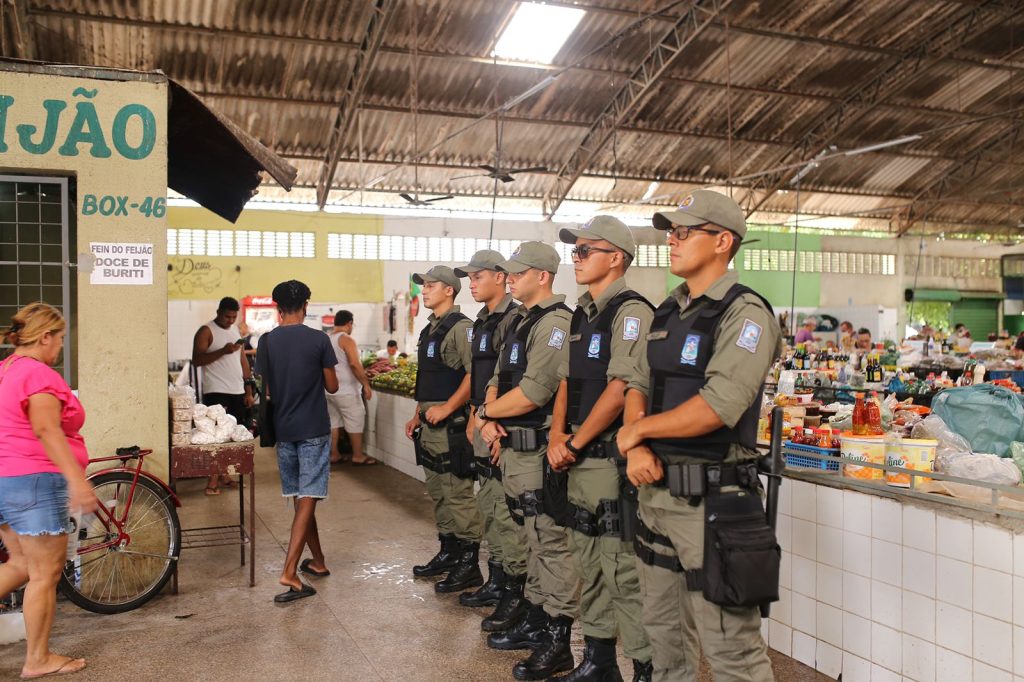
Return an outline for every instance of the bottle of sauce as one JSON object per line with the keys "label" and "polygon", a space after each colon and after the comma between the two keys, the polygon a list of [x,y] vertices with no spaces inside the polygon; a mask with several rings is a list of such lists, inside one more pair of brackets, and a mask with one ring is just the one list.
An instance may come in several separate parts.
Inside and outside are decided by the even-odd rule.
{"label": "bottle of sauce", "polygon": [[863,393],[857,393],[852,418],[852,429],[854,435],[868,435],[868,426],[865,402]]}
{"label": "bottle of sauce", "polygon": [[872,392],[870,398],[865,405],[865,409],[867,425],[867,433],[870,435],[884,435],[881,419],[881,410],[878,396],[876,392]]}

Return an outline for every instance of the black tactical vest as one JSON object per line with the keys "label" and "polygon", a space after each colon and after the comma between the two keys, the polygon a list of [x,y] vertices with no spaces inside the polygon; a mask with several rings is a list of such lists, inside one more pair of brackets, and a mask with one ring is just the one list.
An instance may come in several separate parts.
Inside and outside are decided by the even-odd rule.
{"label": "black tactical vest", "polygon": [[[681,320],[679,316],[679,303],[671,296],[657,308],[648,338],[647,356],[651,371],[651,380],[646,413],[652,415],[670,410],[697,395],[707,382],[705,372],[712,354],[716,333],[722,316],[739,296],[750,293],[761,299],[768,311],[773,314],[772,306],[756,292],[740,284],[734,284],[720,301],[712,301],[699,312]],[[661,456],[685,455],[719,462],[728,454],[729,446],[735,443],[753,449],[756,445],[756,432],[761,400],[759,396],[746,410],[733,428],[723,426],[712,432],[698,437],[649,440],[648,444],[655,453]]]}
{"label": "black tactical vest", "polygon": [[454,326],[463,320],[469,319],[461,313],[448,313],[430,334],[430,326],[425,327],[421,333],[418,344],[418,361],[415,397],[418,402],[443,402],[448,400],[458,389],[466,373],[464,368],[453,369],[444,364],[441,355],[442,343]]}
{"label": "black tactical vest", "polygon": [[[567,418],[568,425],[580,426],[590,413],[608,384],[607,373],[611,357],[611,346],[612,334],[622,333],[625,338],[639,339],[640,330],[639,318],[629,318],[635,321],[635,329],[611,330],[612,325],[620,307],[627,302],[635,300],[641,301],[652,309],[652,305],[640,294],[631,290],[625,290],[613,297],[593,321],[589,321],[583,306],[578,306],[573,315],[570,334]],[[609,427],[610,432],[622,426],[621,414]]]}
{"label": "black tactical vest", "polygon": [[[549,313],[558,310],[570,311],[564,303],[558,303],[546,308],[536,308],[520,321],[505,340],[500,353],[498,393],[499,397],[518,386],[526,371],[528,362],[526,350],[528,337],[533,326]],[[543,427],[544,423],[553,410],[554,396],[547,404],[539,407],[526,414],[509,418],[504,418],[497,420],[504,426],[512,426],[537,429]]]}
{"label": "black tactical vest", "polygon": [[477,408],[485,401],[487,384],[493,376],[499,357],[499,349],[495,344],[495,333],[498,327],[509,314],[514,313],[516,309],[514,305],[510,305],[503,313],[490,315],[486,318],[476,320],[473,324],[470,404]]}

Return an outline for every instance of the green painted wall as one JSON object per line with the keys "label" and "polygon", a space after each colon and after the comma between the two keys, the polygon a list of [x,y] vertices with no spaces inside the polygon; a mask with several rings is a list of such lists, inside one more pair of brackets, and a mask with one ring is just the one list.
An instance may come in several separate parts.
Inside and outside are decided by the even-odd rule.
{"label": "green painted wall", "polygon": [[[798,307],[817,307],[820,302],[820,273],[797,273],[795,284],[796,296],[793,302],[794,281],[792,272],[748,271],[743,268],[743,249],[741,249],[735,261],[734,266],[739,275],[739,281],[757,291],[776,307],[789,307],[791,303]],[[764,249],[792,250],[794,246],[794,236],[790,234],[771,232],[750,231],[747,236],[751,248]],[[816,234],[798,235],[796,242],[798,252],[821,252],[821,236]],[[667,277],[667,289],[670,291],[681,283],[681,279],[669,273]]]}

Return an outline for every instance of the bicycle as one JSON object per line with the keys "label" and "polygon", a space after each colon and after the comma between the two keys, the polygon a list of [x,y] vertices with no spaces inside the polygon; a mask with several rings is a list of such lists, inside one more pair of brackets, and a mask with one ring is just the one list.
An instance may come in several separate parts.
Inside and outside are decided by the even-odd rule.
{"label": "bicycle", "polygon": [[135,447],[118,448],[114,456],[90,459],[90,464],[118,461],[118,466],[93,473],[87,477],[93,486],[99,505],[96,512],[83,516],[77,530],[78,547],[73,559],[68,560],[59,582],[59,591],[79,607],[98,614],[122,613],[142,606],[161,591],[173,574],[181,551],[181,528],[176,509],[182,504],[165,482],[142,468],[144,460],[153,450]]}

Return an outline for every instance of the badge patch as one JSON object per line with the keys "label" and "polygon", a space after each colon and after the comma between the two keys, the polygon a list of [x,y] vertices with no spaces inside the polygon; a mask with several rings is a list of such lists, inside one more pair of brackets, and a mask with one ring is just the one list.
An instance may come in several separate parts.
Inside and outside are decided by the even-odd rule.
{"label": "badge patch", "polygon": [[698,357],[699,352],[700,336],[693,334],[689,334],[686,338],[680,357],[680,364],[695,365]]}
{"label": "badge patch", "polygon": [[471,344],[473,340],[473,328],[471,327],[466,328],[467,342]]}
{"label": "badge patch", "polygon": [[564,343],[566,335],[566,332],[554,326],[547,345],[557,349],[561,349]]}
{"label": "badge patch", "polygon": [[761,335],[763,330],[760,325],[748,319],[745,319],[739,338],[737,340],[736,345],[752,353],[756,353]]}
{"label": "badge patch", "polygon": [[431,358],[435,357],[436,342],[432,341],[428,344],[427,353],[427,357]]}
{"label": "badge patch", "polygon": [[639,318],[631,317],[624,317],[623,340],[629,341],[638,340],[640,331],[640,322]]}
{"label": "badge patch", "polygon": [[649,332],[645,338],[649,341],[654,341],[663,340],[668,338],[668,330],[660,330],[653,332]]}
{"label": "badge patch", "polygon": [[574,343],[579,341],[583,338],[581,334],[574,334],[569,336],[569,339],[570,343]]}
{"label": "badge patch", "polygon": [[589,344],[587,358],[599,358],[601,347],[601,334],[596,333],[591,336]]}
{"label": "badge patch", "polygon": [[481,337],[478,349],[482,352],[487,351],[488,338],[488,334],[484,333]]}
{"label": "badge patch", "polygon": [[517,364],[519,357],[519,343],[513,343],[510,351],[509,360],[510,364]]}

